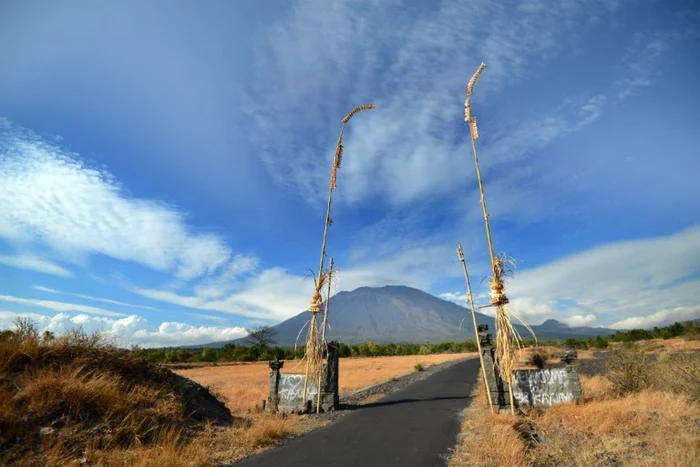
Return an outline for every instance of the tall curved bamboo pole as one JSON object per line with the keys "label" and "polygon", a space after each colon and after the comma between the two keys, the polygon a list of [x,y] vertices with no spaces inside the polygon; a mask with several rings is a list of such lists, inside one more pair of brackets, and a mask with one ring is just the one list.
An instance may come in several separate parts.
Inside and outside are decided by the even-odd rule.
{"label": "tall curved bamboo pole", "polygon": [[476,311],[467,267],[461,243],[458,245],[458,256],[462,264],[464,274],[468,293],[468,299],[470,303],[476,341],[482,370],[482,374],[491,413],[494,413],[492,398],[487,378],[480,341],[478,333],[478,330],[476,318]]}
{"label": "tall curved bamboo pole", "polygon": [[[512,341],[505,335],[513,330],[502,328],[510,326],[510,320],[504,305],[509,303],[503,289],[503,283],[501,279],[502,272],[502,266],[497,259],[494,253],[492,242],[489,220],[490,215],[487,210],[483,184],[475,142],[479,137],[476,119],[471,113],[471,95],[475,84],[486,65],[482,62],[468,83],[466,91],[467,97],[465,103],[465,120],[469,125],[473,152],[480,195],[489,252],[492,267],[491,294],[491,303],[497,307],[496,323],[497,327],[497,356],[510,355],[512,351]],[[512,381],[511,363],[509,358],[499,361],[499,372],[505,379],[509,389],[511,412],[515,416],[515,411]]]}
{"label": "tall curved bamboo pole", "polygon": [[[316,324],[316,314],[320,311],[321,301],[321,293],[324,283],[324,272],[323,267],[326,254],[326,248],[328,229],[332,222],[330,215],[331,211],[332,199],[333,192],[336,187],[337,177],[337,172],[341,165],[343,148],[342,141],[344,130],[349,121],[358,113],[362,111],[375,108],[375,104],[363,104],[351,110],[341,121],[342,125],[337,142],[336,151],[331,171],[328,200],[321,248],[321,252],[317,279],[315,281],[315,291],[313,295],[309,306],[309,310],[312,314],[312,324]],[[303,393],[303,399],[306,400],[309,374],[311,369],[311,360],[309,357],[309,351],[317,353],[319,349],[309,349],[309,339],[307,339],[306,358],[306,368]],[[316,332],[310,327],[308,332],[310,337],[312,332]],[[317,364],[317,358],[314,358],[314,364]]]}

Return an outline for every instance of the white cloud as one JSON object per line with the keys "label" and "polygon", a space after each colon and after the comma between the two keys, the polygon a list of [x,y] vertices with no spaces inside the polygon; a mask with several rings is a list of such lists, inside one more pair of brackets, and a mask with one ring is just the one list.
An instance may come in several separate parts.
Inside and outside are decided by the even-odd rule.
{"label": "white cloud", "polygon": [[0,211],[0,236],[15,242],[43,244],[74,261],[91,254],[103,254],[119,260],[135,262],[156,270],[172,272],[178,279],[187,280],[211,273],[227,263],[231,255],[230,249],[219,235],[208,233],[196,233],[187,225],[184,214],[173,207],[157,201],[134,198],[128,195],[107,172],[87,167],[71,154],[6,121],[0,121],[0,205],[12,207]]}
{"label": "white cloud", "polygon": [[686,306],[669,309],[664,309],[646,316],[632,316],[616,322],[610,326],[615,329],[648,328],[666,325],[677,321],[681,322],[687,320],[697,319],[700,315],[700,305],[694,306]]}
{"label": "white cloud", "polygon": [[66,269],[47,260],[42,258],[30,255],[18,255],[14,256],[6,255],[0,255],[0,264],[22,269],[30,270],[46,274],[62,277],[73,277],[72,273]]}
{"label": "white cloud", "polygon": [[629,76],[615,84],[618,89],[617,99],[621,101],[636,93],[641,89],[653,85],[659,74],[659,63],[664,54],[680,40],[682,35],[678,30],[667,32],[643,33],[639,32],[634,35],[632,46],[628,48],[624,61],[629,71]]}
{"label": "white cloud", "polygon": [[82,314],[72,316],[66,313],[61,313],[51,316],[32,313],[20,313],[4,311],[0,311],[0,329],[11,328],[15,318],[19,316],[32,318],[38,325],[40,332],[46,330],[60,334],[78,327],[89,333],[100,331],[116,339],[118,344],[124,346],[135,344],[148,347],[196,345],[236,339],[247,335],[244,327],[196,326],[179,322],[163,322],[155,326],[139,315],[132,315],[119,319],[89,316]]}
{"label": "white cloud", "polygon": [[241,277],[254,272],[258,269],[260,262],[258,258],[250,256],[236,255],[220,272],[219,274],[206,278],[198,283],[195,288],[195,293],[199,296],[209,299],[216,299],[224,296],[234,288],[241,283]]}
{"label": "white cloud", "polygon": [[597,317],[593,314],[586,315],[573,315],[566,317],[560,318],[561,321],[568,325],[572,327],[589,327],[596,326],[598,323]]}
{"label": "white cloud", "polygon": [[128,303],[120,301],[109,299],[83,294],[60,291],[58,290],[43,286],[37,285],[31,287],[39,291],[48,293],[57,294],[68,296],[104,303],[127,307],[130,308],[135,308],[156,311],[160,311],[160,309],[149,306]]}
{"label": "white cloud", "polygon": [[[336,127],[318,123],[338,121],[352,106],[374,99],[379,107],[353,119],[346,133],[346,153],[338,187],[342,200],[355,202],[378,196],[397,204],[446,194],[465,174],[455,169],[456,159],[469,154],[467,127],[454,125],[462,119],[463,88],[482,59],[489,68],[480,82],[475,104],[477,117],[489,115],[483,100],[522,78],[538,73],[543,64],[565,47],[580,40],[590,24],[604,18],[617,8],[617,1],[548,3],[534,0],[514,16],[513,8],[497,6],[492,2],[440,2],[416,14],[397,14],[397,5],[383,2],[363,5],[361,9],[349,2],[334,2],[333,7],[310,2],[293,6],[285,19],[274,25],[257,52],[257,91],[260,98],[249,105],[256,127],[252,133],[271,174],[284,184],[291,184],[310,200],[319,200],[326,186]],[[543,146],[567,131],[574,131],[597,118],[603,105],[601,98],[552,114],[530,111],[525,124],[508,126],[506,134],[520,133],[518,138],[510,139],[509,156],[516,156]],[[331,102],[324,98],[329,94],[348,97]],[[288,158],[288,147],[295,147],[296,158]],[[392,24],[392,28],[375,28],[384,22]],[[268,138],[273,128],[276,138]]]}
{"label": "white cloud", "polygon": [[304,310],[311,296],[313,284],[310,278],[291,275],[281,268],[272,268],[260,272],[243,283],[238,291],[214,298],[209,295],[185,295],[166,290],[141,288],[137,287],[131,288],[132,292],[151,299],[173,304],[191,309],[215,311],[262,319],[284,320]]}
{"label": "white cloud", "polygon": [[468,302],[466,293],[454,292],[445,292],[447,293],[442,293],[437,296],[444,300],[450,301],[464,307],[469,307],[469,302]]}
{"label": "white cloud", "polygon": [[215,316],[202,313],[186,313],[190,316],[191,316],[209,321],[211,321],[221,323],[226,323],[227,321],[226,319],[219,316]]}
{"label": "white cloud", "polygon": [[101,308],[84,305],[62,302],[46,300],[24,298],[4,295],[0,295],[0,301],[4,302],[13,303],[20,305],[44,308],[56,311],[65,312],[71,311],[106,316],[126,316],[126,314],[112,311]]}
{"label": "white cloud", "polygon": [[[520,271],[508,284],[506,289],[514,305],[520,300],[526,300],[527,305],[520,310],[525,316],[538,315],[537,307],[541,307],[540,317],[550,316],[571,323],[593,322],[593,316],[604,326],[626,327],[640,323],[652,322],[658,324],[692,316],[697,310],[696,304],[700,302],[700,281],[696,278],[700,270],[700,224],[671,235],[641,240],[623,241],[600,246],[556,260],[544,266]],[[562,311],[560,306],[552,307],[557,301],[571,304]],[[550,314],[544,312],[548,309],[552,310]]]}
{"label": "white cloud", "polygon": [[[193,295],[185,295],[168,290],[131,287],[132,292],[150,299],[198,310],[207,310],[228,313],[260,319],[285,320],[307,309],[313,290],[313,278],[292,274],[282,268],[271,268],[258,271],[242,280],[236,276],[228,282],[219,276],[216,295],[211,293],[209,288],[195,287]],[[433,284],[445,278],[459,274],[453,247],[432,245],[423,247],[415,246],[401,250],[383,251],[371,258],[365,257],[369,252],[360,253],[349,267],[338,267],[336,279],[333,283],[332,292],[350,291],[362,286],[407,285],[426,290]]]}

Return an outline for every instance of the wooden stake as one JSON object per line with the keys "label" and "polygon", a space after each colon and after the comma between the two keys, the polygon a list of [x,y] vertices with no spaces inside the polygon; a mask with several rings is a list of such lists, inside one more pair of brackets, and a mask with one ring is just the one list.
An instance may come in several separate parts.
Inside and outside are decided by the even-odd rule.
{"label": "wooden stake", "polygon": [[466,263],[461,243],[458,245],[458,256],[462,264],[464,274],[468,293],[468,297],[471,307],[471,314],[472,314],[474,330],[478,349],[482,372],[483,379],[491,412],[493,414],[494,412],[491,394],[487,378],[478,331],[476,316],[475,306]]}

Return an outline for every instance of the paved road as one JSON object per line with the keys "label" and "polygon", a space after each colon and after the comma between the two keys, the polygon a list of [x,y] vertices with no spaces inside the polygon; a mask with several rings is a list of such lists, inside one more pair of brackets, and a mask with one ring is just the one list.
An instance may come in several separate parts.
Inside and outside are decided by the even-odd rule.
{"label": "paved road", "polygon": [[470,402],[470,395],[477,378],[480,360],[473,358],[451,366],[388,396],[377,402],[356,410],[332,424],[254,457],[248,458],[234,465],[244,467],[385,467],[391,466],[410,467],[446,466],[445,458],[455,443],[459,428],[459,414]]}

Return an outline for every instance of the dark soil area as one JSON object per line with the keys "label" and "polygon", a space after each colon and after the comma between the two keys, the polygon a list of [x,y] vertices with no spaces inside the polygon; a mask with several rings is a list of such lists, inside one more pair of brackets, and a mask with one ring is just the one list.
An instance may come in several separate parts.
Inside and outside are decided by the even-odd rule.
{"label": "dark soil area", "polygon": [[611,354],[611,351],[603,351],[599,352],[593,352],[594,359],[581,359],[576,362],[576,364],[579,374],[589,376],[599,375],[604,373],[607,365],[607,361]]}

